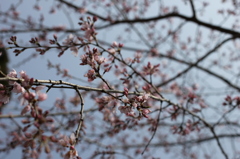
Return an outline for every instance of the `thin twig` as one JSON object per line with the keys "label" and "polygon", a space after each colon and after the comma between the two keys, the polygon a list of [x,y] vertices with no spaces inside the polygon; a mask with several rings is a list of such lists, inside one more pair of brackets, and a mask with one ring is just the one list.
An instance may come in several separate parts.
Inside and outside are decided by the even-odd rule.
{"label": "thin twig", "polygon": [[160,107],[158,116],[156,125],[154,126],[157,128],[154,128],[154,131],[151,138],[148,142],[143,151],[142,154],[142,156],[150,144],[154,137],[158,128],[158,125],[160,121],[160,117],[162,109],[162,102],[160,102]]}
{"label": "thin twig", "polygon": [[80,131],[82,127],[84,118],[84,101],[82,96],[79,90],[77,88],[75,89],[80,98],[81,102],[81,104],[80,117],[78,126],[76,132],[75,131],[76,143],[75,143],[76,145],[79,140],[80,132]]}
{"label": "thin twig", "polygon": [[190,2],[192,12],[194,20],[195,18],[196,20],[196,12],[194,4],[192,0],[189,0]]}

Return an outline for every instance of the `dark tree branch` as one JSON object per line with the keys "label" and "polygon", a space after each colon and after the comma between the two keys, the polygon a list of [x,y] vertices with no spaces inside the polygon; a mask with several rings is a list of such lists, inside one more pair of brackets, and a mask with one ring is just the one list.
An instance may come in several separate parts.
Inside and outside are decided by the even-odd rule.
{"label": "dark tree branch", "polygon": [[[240,33],[232,30],[230,29],[223,28],[216,25],[210,24],[197,19],[196,18],[196,13],[195,8],[193,4],[192,0],[190,0],[191,7],[193,12],[193,16],[191,17],[186,16],[175,12],[164,15],[161,15],[153,17],[140,19],[133,19],[131,20],[127,19],[116,21],[112,23],[100,27],[96,27],[96,29],[101,29],[119,24],[123,24],[130,23],[128,24],[138,23],[142,23],[147,22],[160,20],[169,18],[173,17],[177,17],[197,24],[208,28],[213,30],[217,30],[217,31],[232,35],[233,36],[240,37]],[[71,3],[67,2],[64,0],[57,0],[62,3],[63,3],[76,10],[82,9],[79,7]],[[101,16],[95,13],[89,11],[85,12],[90,15],[95,16],[104,21],[109,21],[109,19]]]}
{"label": "dark tree branch", "polygon": [[225,157],[227,159],[229,158],[224,149],[221,143],[220,142],[219,136],[217,135],[214,129],[214,127],[213,127],[210,129],[213,134],[218,146],[220,149],[222,153]]}
{"label": "dark tree branch", "polygon": [[203,26],[212,30],[215,30],[224,33],[229,34],[236,37],[240,37],[240,33],[231,29],[227,29],[222,27],[220,27],[217,25],[212,24],[196,19],[192,17],[187,16],[177,13],[173,12],[165,15],[161,15],[153,17],[147,18],[138,19],[126,20],[122,20],[116,21],[112,23],[99,27],[96,29],[101,29],[112,26],[119,24],[136,23],[143,23],[153,21],[157,21],[169,18],[171,18],[175,17],[183,19],[189,22],[192,22],[201,26]]}
{"label": "dark tree branch", "polygon": [[190,2],[192,13],[193,14],[192,18],[196,19],[196,12],[195,7],[193,1],[194,0],[189,0]]}

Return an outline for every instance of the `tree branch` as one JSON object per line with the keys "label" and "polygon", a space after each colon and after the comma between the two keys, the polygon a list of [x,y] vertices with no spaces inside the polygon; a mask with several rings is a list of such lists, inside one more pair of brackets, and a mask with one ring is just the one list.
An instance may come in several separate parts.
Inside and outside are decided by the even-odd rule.
{"label": "tree branch", "polygon": [[[69,112],[63,112],[53,113],[49,113],[48,116],[61,116],[74,115],[79,114],[79,111],[71,111]],[[13,114],[9,114],[7,115],[0,115],[0,119],[9,118],[18,118],[33,117],[30,115],[21,115]],[[98,108],[94,109],[91,109],[83,111],[83,113],[91,112],[99,110]]]}
{"label": "tree branch", "polygon": [[194,4],[192,0],[189,0],[190,2],[192,13],[193,14],[192,18],[196,19],[196,12]]}
{"label": "tree branch", "polygon": [[[213,137],[206,137],[201,139],[197,139],[193,140],[193,139],[185,141],[177,142],[166,142],[150,144],[149,147],[159,147],[176,146],[180,146],[190,144],[190,145],[195,144],[197,144],[207,142],[215,139],[215,136],[211,136]],[[125,149],[132,148],[140,148],[144,145],[140,144],[131,144],[133,145],[117,146],[113,147],[116,149],[121,148],[127,148]],[[240,136],[240,134],[221,134],[223,135],[218,135],[219,140],[221,138],[239,138]]]}
{"label": "tree branch", "polygon": [[229,41],[230,40],[236,39],[234,38],[236,37],[231,37],[229,38],[228,38],[223,41],[217,45],[211,50],[206,53],[205,55],[200,58],[194,63],[192,64],[187,68],[173,77],[169,79],[168,80],[161,83],[156,86],[159,87],[160,87],[165,85],[180,77],[181,76],[186,73],[195,66],[197,66],[199,62],[200,63],[202,61],[214,52],[219,48],[225,43]]}
{"label": "tree branch", "polygon": [[183,19],[189,22],[192,22],[201,26],[203,26],[212,30],[215,30],[224,33],[229,34],[236,37],[240,37],[240,32],[235,31],[231,29],[227,29],[222,27],[217,26],[219,25],[210,24],[206,22],[204,22],[200,20],[177,13],[173,12],[173,13],[166,14],[148,18],[136,19],[128,20],[124,20],[114,21],[113,23],[107,24],[103,26],[99,27],[96,27],[96,29],[101,29],[112,26],[119,24],[136,23],[143,23],[147,22],[163,20],[164,19],[171,18],[175,17]]}

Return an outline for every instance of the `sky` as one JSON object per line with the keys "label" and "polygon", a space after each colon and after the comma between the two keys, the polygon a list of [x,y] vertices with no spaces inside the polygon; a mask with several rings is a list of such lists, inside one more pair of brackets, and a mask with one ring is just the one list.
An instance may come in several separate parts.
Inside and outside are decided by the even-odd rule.
{"label": "sky", "polygon": [[[36,52],[33,48],[32,50],[28,50],[16,57],[12,52],[14,50],[7,50],[10,58],[9,69],[15,69],[18,73],[22,70],[26,71],[28,75],[37,79],[42,79],[61,80],[61,76],[56,75],[56,69],[47,69],[47,61],[51,61],[52,64],[60,64],[61,68],[65,68],[68,69],[70,74],[82,79],[84,81],[88,81],[84,76],[87,71],[88,67],[79,67],[80,62],[80,54],[84,53],[80,51],[77,57],[73,55],[68,50],[61,58],[57,57],[58,51],[52,51],[43,56],[38,55],[25,63],[26,59]],[[78,24],[80,15],[73,11],[69,11],[67,7],[63,7],[61,12],[57,11],[55,14],[49,15],[49,12],[53,6],[59,4],[55,1],[44,0],[46,1],[31,1],[20,3],[20,1],[12,0],[4,0],[0,2],[0,10],[5,11],[9,9],[11,4],[19,4],[18,10],[22,18],[25,18],[31,15],[33,21],[38,21],[42,14],[44,17],[43,26],[58,26],[62,25],[70,29],[78,29],[80,28]],[[136,46],[136,42],[133,40],[138,38],[136,34],[134,34],[129,38],[133,38],[132,42],[125,43],[117,38],[121,35],[125,35],[124,30],[126,26],[122,26],[104,30],[99,30],[98,38],[105,40],[111,44],[114,41],[123,42],[125,46],[132,46],[145,48],[144,44],[140,43],[140,45]],[[220,7],[220,0],[214,0],[208,3],[214,3],[214,5],[209,5],[209,8],[203,12],[203,16],[198,17],[206,22],[210,22],[214,24],[219,24],[227,28],[231,28],[230,23],[231,25],[233,19],[230,18],[226,20],[217,14],[215,9]],[[67,98],[74,96],[75,92],[73,91],[67,91],[64,93],[61,91],[53,91],[48,93],[48,101],[42,104],[47,107],[49,104],[53,104],[58,96],[62,97],[67,94]],[[165,1],[161,3],[174,5],[178,6],[179,12],[191,16],[191,11],[189,5],[184,5],[184,3],[171,0]],[[31,33],[25,34],[21,33],[17,35],[20,44],[24,46],[32,45],[28,42],[32,37],[36,36],[36,33],[32,32]],[[181,34],[181,38],[185,38],[196,33],[197,27],[190,23],[189,23],[185,29]],[[146,15],[150,17],[159,13],[158,1],[148,10]],[[96,82],[86,84],[86,83],[78,80],[70,79],[64,79],[74,83],[87,86],[95,86]],[[4,36],[3,40],[7,47],[8,38],[16,34],[11,33],[9,34],[1,35],[1,39]],[[91,10],[104,14],[107,12],[103,9],[88,8]],[[60,39],[64,40],[69,34],[58,34]],[[210,81],[215,79],[209,77],[205,74],[200,73],[201,78],[209,78]],[[161,50],[167,50],[172,45],[166,46],[160,46]],[[17,152],[3,158],[9,158],[16,157]],[[216,87],[220,87],[222,83],[218,81],[214,81]],[[36,4],[42,7],[39,11],[33,8]],[[0,24],[0,29],[8,28],[8,25]],[[208,37],[208,32],[206,31],[203,35],[203,39]],[[22,29],[23,24],[19,24],[16,29]],[[88,100],[89,105],[94,105],[94,101]],[[73,2],[80,5],[81,1],[77,0]],[[129,53],[126,51],[122,54],[127,57]],[[229,8],[228,2],[226,3],[223,7]],[[106,78],[116,78],[110,74]],[[48,38],[52,37],[54,33],[49,33]],[[137,28],[141,31],[144,31],[144,28]],[[161,28],[156,28],[160,32],[161,34]],[[196,1],[196,7],[200,2]],[[11,109],[5,110],[10,112],[13,110]],[[219,40],[224,38],[219,36]],[[216,100],[215,96],[212,100]],[[15,103],[13,107],[17,107]],[[214,45],[214,43],[208,45]],[[152,61],[157,62],[153,59]],[[190,54],[189,58],[191,58]]]}

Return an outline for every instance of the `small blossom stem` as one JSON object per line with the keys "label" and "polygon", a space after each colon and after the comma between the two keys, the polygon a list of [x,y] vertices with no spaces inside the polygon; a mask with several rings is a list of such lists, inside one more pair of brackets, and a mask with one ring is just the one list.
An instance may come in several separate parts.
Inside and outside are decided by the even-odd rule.
{"label": "small blossom stem", "polygon": [[10,118],[13,122],[14,123],[16,124],[20,131],[21,129],[22,131],[22,128],[18,123],[13,117],[10,117]]}
{"label": "small blossom stem", "polygon": [[105,79],[98,73],[98,77],[107,85],[109,89],[113,90],[113,89]]}

